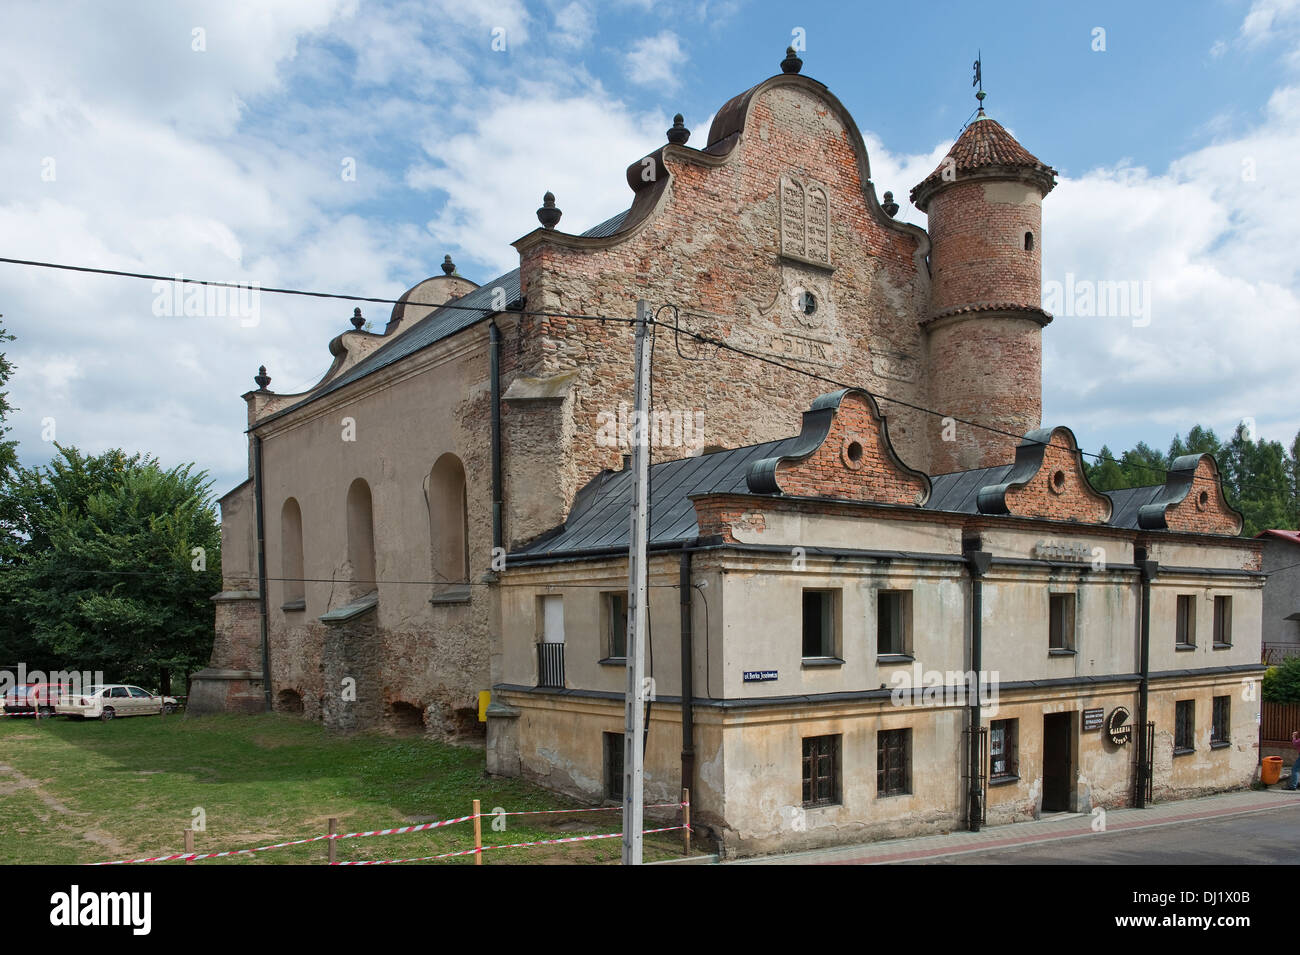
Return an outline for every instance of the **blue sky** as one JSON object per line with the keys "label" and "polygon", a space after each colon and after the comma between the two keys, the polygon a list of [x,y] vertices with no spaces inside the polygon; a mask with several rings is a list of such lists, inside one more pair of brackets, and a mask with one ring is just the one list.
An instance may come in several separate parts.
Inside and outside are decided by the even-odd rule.
{"label": "blue sky", "polygon": [[[0,255],[391,297],[433,273],[448,252],[466,276],[484,281],[514,264],[510,241],[532,229],[543,190],[555,190],[569,231],[580,231],[628,205],[623,168],[661,143],[673,112],[681,112],[700,143],[716,108],[777,70],[785,46],[801,34],[806,73],[830,86],[864,130],[876,186],[900,198],[939,161],[974,107],[970,63],[982,50],[988,110],[1061,175],[1044,206],[1044,281],[1137,283],[1151,307],[1146,321],[1063,313],[1045,332],[1044,424],[1069,423],[1086,449],[1167,442],[1198,421],[1224,432],[1248,417],[1262,436],[1289,442],[1300,425],[1292,381],[1299,357],[1300,187],[1293,179],[1300,142],[1300,0],[1146,4],[805,4],[484,0],[480,3],[315,1],[105,4],[10,2],[0,46]],[[350,304],[263,297],[256,326],[221,318],[158,317],[150,284],[0,267],[0,308],[14,341],[13,425],[24,464],[50,458],[43,432],[92,452],[116,445],[206,467],[221,491],[242,479],[245,465],[243,392],[262,363],[282,392],[305,390],[328,368],[327,340],[347,327]],[[906,206],[901,216],[924,225],[924,215]]]}

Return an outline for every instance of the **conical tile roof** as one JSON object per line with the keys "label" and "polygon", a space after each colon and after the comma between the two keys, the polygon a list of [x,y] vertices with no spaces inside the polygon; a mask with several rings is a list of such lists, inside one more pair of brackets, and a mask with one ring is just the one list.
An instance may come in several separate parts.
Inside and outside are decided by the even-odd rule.
{"label": "conical tile roof", "polygon": [[[1013,178],[1037,179],[1044,187],[1044,196],[1054,185],[1055,171],[1024,148],[1000,123],[985,115],[981,109],[979,117],[967,126],[939,166],[911,191],[912,202],[924,211],[930,197],[946,184],[960,180],[978,171],[985,173],[1004,171]],[[944,173],[947,168],[951,170],[945,180]]]}

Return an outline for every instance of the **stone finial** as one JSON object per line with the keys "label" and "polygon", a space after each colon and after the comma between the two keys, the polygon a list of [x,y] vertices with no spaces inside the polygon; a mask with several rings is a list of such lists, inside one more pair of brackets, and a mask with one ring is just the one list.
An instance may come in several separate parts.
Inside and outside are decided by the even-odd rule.
{"label": "stone finial", "polygon": [[554,229],[560,220],[563,212],[555,204],[555,196],[548,190],[544,195],[543,206],[538,209],[536,214],[541,225],[547,229]]}
{"label": "stone finial", "polygon": [[892,191],[885,191],[881,206],[884,212],[891,218],[895,217],[900,208],[899,204],[895,201]]}
{"label": "stone finial", "polygon": [[355,307],[351,320],[351,323],[355,329],[360,330],[365,322],[364,318],[359,307]]}
{"label": "stone finial", "polygon": [[263,365],[258,368],[258,374],[253,378],[258,387],[258,391],[266,391],[272,379],[267,374],[267,368]]}
{"label": "stone finial", "polygon": [[668,142],[675,145],[683,145],[689,140],[690,132],[684,125],[684,116],[679,113],[674,116],[673,125],[666,133]]}
{"label": "stone finial", "polygon": [[783,73],[790,74],[796,74],[800,72],[804,61],[797,56],[794,46],[787,47],[785,59],[780,64]]}
{"label": "stone finial", "polygon": [[450,255],[448,254],[444,256],[444,260],[441,266],[443,273],[447,275],[451,275],[455,273],[456,267]]}

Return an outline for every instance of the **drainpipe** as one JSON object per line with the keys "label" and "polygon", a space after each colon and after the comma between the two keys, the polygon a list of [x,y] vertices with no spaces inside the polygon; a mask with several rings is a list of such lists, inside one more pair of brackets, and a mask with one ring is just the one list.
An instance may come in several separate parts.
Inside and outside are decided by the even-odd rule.
{"label": "drainpipe", "polygon": [[272,711],[272,698],[268,627],[267,590],[267,578],[265,560],[265,541],[263,495],[262,440],[260,436],[253,435],[254,464],[254,489],[257,544],[258,581],[261,651],[265,706],[266,711]]}
{"label": "drainpipe", "polygon": [[968,759],[969,781],[967,804],[967,823],[969,831],[978,832],[983,814],[980,775],[982,768],[980,745],[981,715],[980,710],[980,676],[982,668],[982,580],[991,566],[991,553],[980,549],[979,538],[963,541],[964,556],[971,581],[970,661],[974,685],[967,691],[973,696],[968,711],[969,749]]}
{"label": "drainpipe", "polygon": [[1138,546],[1135,550],[1135,557],[1139,568],[1141,585],[1140,608],[1140,671],[1138,717],[1134,730],[1137,737],[1138,763],[1136,777],[1137,790],[1135,794],[1134,804],[1136,808],[1145,808],[1146,802],[1148,753],[1147,744],[1150,638],[1150,584],[1158,575],[1158,562],[1146,559],[1146,549]]}
{"label": "drainpipe", "polygon": [[500,383],[500,331],[493,318],[489,323],[490,351],[491,450],[493,548],[503,547],[503,529],[502,525],[503,505],[501,446]]}
{"label": "drainpipe", "polygon": [[681,713],[682,735],[681,770],[681,788],[695,792],[693,781],[695,756],[693,744],[693,649],[691,569],[691,552],[684,546],[680,556],[679,588],[680,592],[681,676]]}

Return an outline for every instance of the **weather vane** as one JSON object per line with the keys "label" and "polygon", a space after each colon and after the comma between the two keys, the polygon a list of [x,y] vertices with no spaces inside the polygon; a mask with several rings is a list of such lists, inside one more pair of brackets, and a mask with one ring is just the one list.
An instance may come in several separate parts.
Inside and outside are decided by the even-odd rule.
{"label": "weather vane", "polygon": [[976,97],[979,102],[981,111],[983,101],[987,95],[983,89],[982,84],[982,52],[977,50],[977,59],[973,62],[974,75],[972,85],[978,87]]}

